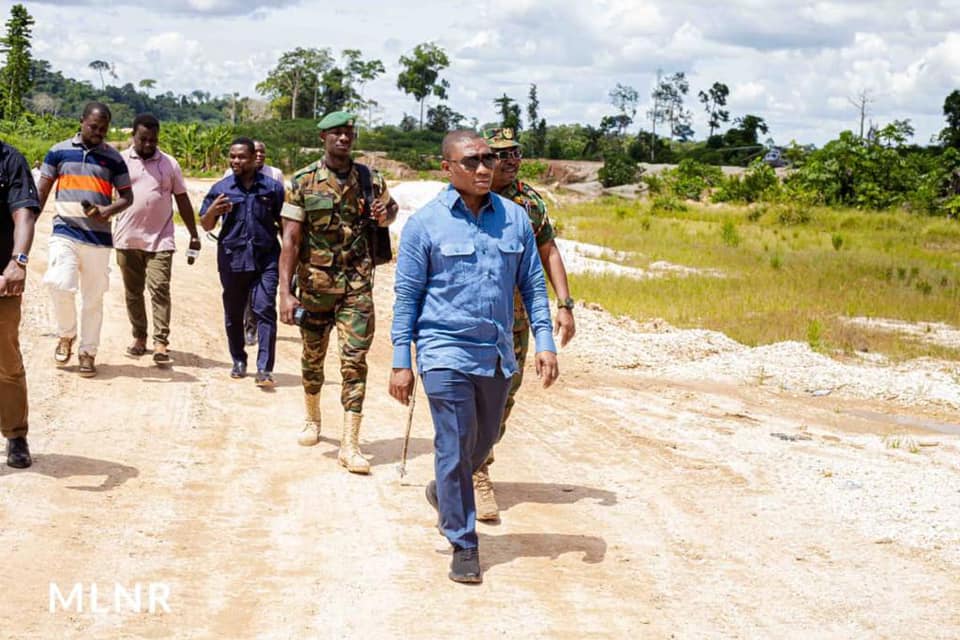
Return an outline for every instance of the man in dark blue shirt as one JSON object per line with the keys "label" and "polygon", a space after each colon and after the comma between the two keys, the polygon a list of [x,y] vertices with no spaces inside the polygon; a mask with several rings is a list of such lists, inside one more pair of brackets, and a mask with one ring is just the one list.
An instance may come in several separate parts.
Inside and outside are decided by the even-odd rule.
{"label": "man in dark blue shirt", "polygon": [[21,300],[25,282],[29,251],[33,240],[35,221],[40,211],[38,193],[25,158],[17,149],[0,141],[0,431],[7,440],[7,465],[17,468],[26,468],[32,464],[26,437],[28,430],[28,409],[26,377],[19,345],[19,327],[21,311]]}
{"label": "man in dark blue shirt", "polygon": [[275,356],[277,325],[276,299],[278,283],[280,213],[284,199],[283,184],[259,172],[256,165],[254,141],[241,136],[233,141],[229,154],[232,175],[217,182],[205,197],[200,210],[201,224],[206,231],[212,231],[220,218],[221,222],[217,261],[223,292],[222,296],[228,345],[233,362],[231,377],[240,379],[246,375],[247,359],[245,348],[243,317],[247,300],[252,297],[254,315],[257,322],[258,345],[256,385],[265,389],[274,387],[272,373]]}

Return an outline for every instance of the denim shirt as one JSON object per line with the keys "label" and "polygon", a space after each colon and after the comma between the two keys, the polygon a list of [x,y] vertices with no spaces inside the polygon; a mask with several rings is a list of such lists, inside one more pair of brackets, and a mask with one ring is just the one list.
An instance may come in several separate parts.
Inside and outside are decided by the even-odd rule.
{"label": "denim shirt", "polygon": [[221,218],[221,228],[218,245],[218,270],[222,272],[245,272],[262,270],[267,264],[279,261],[280,245],[278,240],[280,213],[284,199],[284,188],[281,183],[258,172],[249,191],[244,188],[233,174],[214,184],[204,199],[200,211],[200,217],[204,216],[212,202],[221,194],[226,194],[233,208]]}
{"label": "denim shirt", "polygon": [[495,376],[498,365],[505,376],[511,376],[518,371],[513,346],[514,287],[519,287],[535,336],[536,351],[556,351],[551,332],[552,328],[544,275],[531,225],[523,208],[492,193],[477,216],[471,212],[455,189],[448,187],[411,217],[404,226],[399,246],[395,282],[394,315],[391,336],[394,347],[393,368],[411,368],[410,343],[416,342],[418,370],[451,369],[474,375]]}

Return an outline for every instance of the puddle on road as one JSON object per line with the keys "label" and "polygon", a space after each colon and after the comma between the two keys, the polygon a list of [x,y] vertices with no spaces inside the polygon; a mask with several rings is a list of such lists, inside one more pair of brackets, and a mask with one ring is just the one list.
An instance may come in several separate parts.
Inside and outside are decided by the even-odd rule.
{"label": "puddle on road", "polygon": [[892,424],[903,427],[954,435],[960,435],[960,424],[943,422],[915,416],[893,415],[884,414],[872,411],[859,409],[851,409],[843,412],[857,417]]}

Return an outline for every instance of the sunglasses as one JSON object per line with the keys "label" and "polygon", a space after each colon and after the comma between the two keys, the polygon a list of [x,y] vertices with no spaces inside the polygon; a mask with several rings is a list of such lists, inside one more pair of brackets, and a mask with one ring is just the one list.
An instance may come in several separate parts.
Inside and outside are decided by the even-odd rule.
{"label": "sunglasses", "polygon": [[510,160],[514,159],[518,160],[522,158],[522,150],[518,148],[511,149],[501,150],[495,153],[499,160]]}
{"label": "sunglasses", "polygon": [[491,170],[494,169],[497,163],[497,155],[493,153],[487,153],[480,155],[465,156],[456,162],[466,171],[473,172],[477,170],[481,164],[486,168]]}

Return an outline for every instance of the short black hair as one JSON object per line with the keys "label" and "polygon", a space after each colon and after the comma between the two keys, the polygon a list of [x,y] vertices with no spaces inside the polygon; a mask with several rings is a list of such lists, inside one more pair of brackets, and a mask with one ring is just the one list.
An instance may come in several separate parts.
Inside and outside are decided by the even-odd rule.
{"label": "short black hair", "polygon": [[102,102],[92,101],[86,104],[82,114],[82,119],[85,119],[94,112],[98,112],[105,116],[108,120],[112,120],[112,114],[108,106]]}
{"label": "short black hair", "polygon": [[458,129],[448,132],[443,138],[441,151],[444,159],[449,160],[453,147],[463,141],[467,140],[484,139],[476,131],[469,129]]}
{"label": "short black hair", "polygon": [[154,132],[158,133],[160,129],[160,122],[152,113],[141,113],[136,116],[133,122],[132,128],[134,133],[139,125]]}
{"label": "short black hair", "polygon": [[255,147],[254,142],[250,137],[241,136],[234,139],[231,143],[230,147],[237,145],[243,145],[247,147],[251,154],[251,155],[255,155]]}

